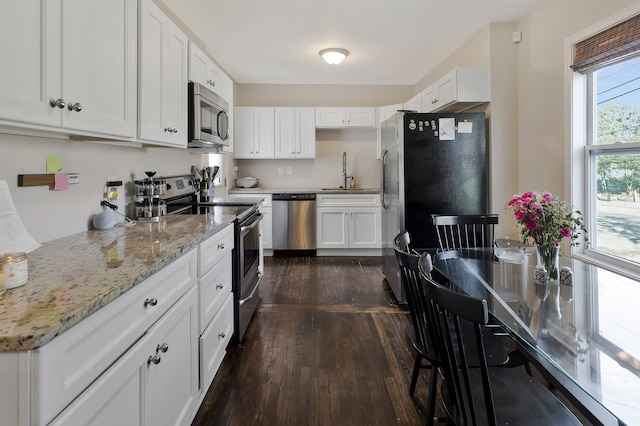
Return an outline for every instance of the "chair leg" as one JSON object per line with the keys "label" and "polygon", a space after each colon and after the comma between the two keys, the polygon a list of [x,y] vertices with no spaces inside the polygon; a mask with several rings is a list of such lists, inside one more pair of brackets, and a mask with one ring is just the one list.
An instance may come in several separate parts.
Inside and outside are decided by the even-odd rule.
{"label": "chair leg", "polygon": [[437,369],[432,363],[430,370],[430,379],[429,394],[428,399],[429,397],[427,412],[426,425],[431,426],[434,424],[435,408],[437,388]]}
{"label": "chair leg", "polygon": [[418,352],[416,355],[412,376],[410,388],[410,396],[414,394],[419,374],[422,361],[422,357]]}

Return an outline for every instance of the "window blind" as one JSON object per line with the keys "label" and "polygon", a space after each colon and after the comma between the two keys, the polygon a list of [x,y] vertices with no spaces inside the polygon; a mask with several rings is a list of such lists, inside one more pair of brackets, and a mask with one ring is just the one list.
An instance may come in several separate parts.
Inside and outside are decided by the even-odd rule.
{"label": "window blind", "polygon": [[587,73],[635,55],[640,54],[640,14],[633,17],[576,44],[574,60],[571,68],[575,71],[583,73]]}

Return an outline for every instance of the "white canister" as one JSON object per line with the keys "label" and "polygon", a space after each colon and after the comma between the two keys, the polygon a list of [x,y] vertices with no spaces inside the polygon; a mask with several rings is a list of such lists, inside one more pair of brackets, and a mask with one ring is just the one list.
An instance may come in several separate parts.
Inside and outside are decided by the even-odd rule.
{"label": "white canister", "polygon": [[28,258],[26,253],[22,252],[18,252],[16,253],[8,253],[0,255],[0,287],[4,287],[6,289],[10,289],[21,286],[27,283],[28,279]]}

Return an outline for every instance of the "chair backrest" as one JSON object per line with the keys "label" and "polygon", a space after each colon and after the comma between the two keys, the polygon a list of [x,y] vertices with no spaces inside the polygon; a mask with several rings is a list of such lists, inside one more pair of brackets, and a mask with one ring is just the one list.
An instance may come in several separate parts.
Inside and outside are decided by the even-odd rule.
{"label": "chair backrest", "polygon": [[[421,274],[421,279],[425,287],[428,300],[431,304],[436,317],[436,343],[441,349],[442,371],[446,388],[444,393],[449,413],[456,424],[475,425],[479,417],[487,419],[489,425],[497,424],[483,338],[482,327],[488,323],[488,309],[486,300],[479,299],[455,292],[438,284],[428,276]],[[462,336],[461,321],[469,321],[473,327],[473,337],[467,334]],[[473,390],[481,384],[483,391],[482,402],[472,397]],[[486,410],[486,415],[479,415],[479,410]],[[474,367],[470,368],[469,359],[473,359]]]}
{"label": "chair backrest", "polygon": [[401,279],[406,295],[414,332],[419,344],[425,352],[435,353],[435,349],[432,334],[435,329],[435,316],[434,312],[430,310],[430,305],[426,297],[425,288],[420,279],[419,263],[422,264],[423,269],[431,270],[431,264],[430,255],[426,253],[419,255],[409,250],[407,244],[403,250],[403,243],[408,241],[408,234],[404,235],[402,231],[394,240],[394,245],[395,255],[399,265]]}
{"label": "chair backrest", "polygon": [[447,250],[464,249],[478,247],[493,247],[495,238],[495,226],[499,221],[499,215],[446,215],[432,214],[432,222],[435,227],[438,238],[439,245],[441,250]]}

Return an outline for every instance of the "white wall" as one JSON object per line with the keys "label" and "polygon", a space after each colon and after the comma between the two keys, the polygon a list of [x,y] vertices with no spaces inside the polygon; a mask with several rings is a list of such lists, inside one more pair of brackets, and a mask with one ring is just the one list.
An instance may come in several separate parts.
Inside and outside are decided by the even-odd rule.
{"label": "white wall", "polygon": [[[108,176],[115,176],[126,182],[126,193],[131,194],[132,180],[145,178],[144,171],[155,171],[159,174],[165,175],[189,173],[191,164],[201,167],[202,155],[188,152],[184,149],[166,148],[132,148],[84,142],[0,134],[0,180],[6,180],[20,216],[26,228],[38,242],[44,242],[89,229],[92,216],[102,211],[100,204],[104,187]],[[37,174],[46,172],[46,159],[48,155],[56,155],[61,157],[63,172],[80,173],[80,184],[72,185],[65,191],[52,191],[47,186],[29,187],[17,187],[17,174]],[[124,200],[124,186],[122,193],[124,202],[131,202],[131,196]]]}

